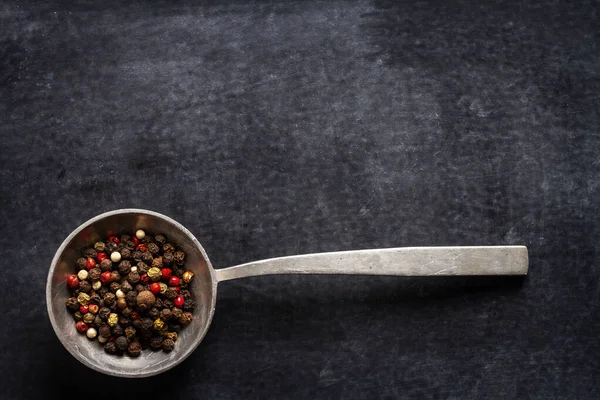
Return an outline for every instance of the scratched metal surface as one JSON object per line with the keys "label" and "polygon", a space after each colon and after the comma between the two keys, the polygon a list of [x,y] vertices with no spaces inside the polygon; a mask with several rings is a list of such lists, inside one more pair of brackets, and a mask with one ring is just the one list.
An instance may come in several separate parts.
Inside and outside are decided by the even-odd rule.
{"label": "scratched metal surface", "polygon": [[[2,258],[0,280],[0,393],[2,398],[36,398],[86,392],[91,381],[120,398],[140,393],[157,397],[248,398],[599,398],[600,342],[598,246],[600,123],[597,98],[600,89],[599,8],[594,1],[487,2],[289,1],[166,2],[10,0],[1,4],[0,135],[0,210]],[[271,257],[327,251],[406,246],[525,244],[531,253],[528,279],[287,276],[250,278],[221,284],[212,326],[194,354],[176,368],[143,384],[97,374],[70,357],[54,334],[44,309],[45,280],[53,254],[66,236],[82,222],[102,212],[127,206],[154,210],[172,217],[194,232],[218,268]]]}

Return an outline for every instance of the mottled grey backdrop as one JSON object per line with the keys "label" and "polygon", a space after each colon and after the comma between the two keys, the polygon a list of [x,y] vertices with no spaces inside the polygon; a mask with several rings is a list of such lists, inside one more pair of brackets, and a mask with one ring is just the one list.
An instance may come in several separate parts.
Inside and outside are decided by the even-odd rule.
{"label": "mottled grey backdrop", "polygon": [[[85,399],[104,389],[103,400],[144,394],[149,398],[275,398],[596,399],[600,397],[600,272],[598,268],[600,165],[600,15],[597,1],[536,1],[239,1],[7,1],[0,4],[0,175],[0,255],[0,392],[2,399],[64,396]],[[122,207],[148,208],[171,216],[195,232],[217,268],[262,258],[312,252],[411,245],[526,244],[530,250],[530,276],[526,279],[416,279],[364,277],[262,277],[222,284],[214,322],[204,342],[184,364],[160,376],[135,382],[103,376],[79,364],[60,345],[47,318],[43,294],[47,270],[55,251],[71,230],[98,213]]]}

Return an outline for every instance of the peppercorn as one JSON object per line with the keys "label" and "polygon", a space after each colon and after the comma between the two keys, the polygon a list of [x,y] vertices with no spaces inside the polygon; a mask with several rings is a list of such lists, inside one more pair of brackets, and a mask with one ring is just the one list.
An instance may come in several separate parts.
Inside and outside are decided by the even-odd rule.
{"label": "peppercorn", "polygon": [[174,288],[169,288],[165,291],[164,295],[167,299],[172,300],[176,297],[177,297],[177,293]]}
{"label": "peppercorn", "polygon": [[139,250],[134,250],[131,255],[131,257],[134,261],[139,262],[142,260],[142,256],[143,252]]}
{"label": "peppercorn", "polygon": [[168,299],[163,299],[163,307],[168,308],[173,308],[173,301]]}
{"label": "peppercorn", "polygon": [[136,328],[137,329],[141,329],[142,327],[142,319],[134,319],[132,322],[132,326]]}
{"label": "peppercorn", "polygon": [[133,310],[129,307],[125,307],[120,313],[126,317],[130,317]]}
{"label": "peppercorn", "polygon": [[112,293],[111,294],[110,292],[105,294],[103,299],[106,306],[110,307],[114,304],[116,300],[116,296]]}
{"label": "peppercorn", "polygon": [[179,295],[173,299],[173,303],[175,306],[180,308],[183,307],[185,301],[183,297]]}
{"label": "peppercorn", "polygon": [[120,237],[121,244],[122,243],[126,242],[130,240],[131,240],[131,236],[127,234],[122,234]]}
{"label": "peppercorn", "polygon": [[87,258],[86,264],[85,268],[88,270],[92,269],[92,268],[96,267],[97,264],[94,258]]}
{"label": "peppercorn", "polygon": [[135,307],[133,306],[137,305],[137,300],[138,292],[134,291],[131,291],[127,293],[124,299],[125,299],[127,305],[131,307]]}
{"label": "peppercorn", "polygon": [[171,252],[165,252],[162,257],[163,263],[163,264],[168,266],[169,265],[173,264],[174,260],[174,254]]}
{"label": "peppercorn", "polygon": [[103,321],[97,314],[94,319],[93,324],[97,327],[103,324]]}
{"label": "peppercorn", "polygon": [[133,326],[129,326],[124,330],[126,337],[130,340],[132,340],[136,334],[136,330]]}
{"label": "peppercorn", "polygon": [[136,271],[132,271],[134,272],[130,272],[127,277],[127,281],[131,283],[132,284],[139,282],[140,278],[140,276],[138,272]]}
{"label": "peppercorn", "polygon": [[74,297],[69,297],[66,302],[66,306],[69,311],[74,312],[78,310],[80,306],[80,304],[76,298]]}
{"label": "peppercorn", "polygon": [[195,307],[195,302],[191,299],[187,299],[186,301],[185,299],[183,306],[183,310],[188,311],[192,311]]}
{"label": "peppercorn", "polygon": [[191,294],[189,290],[181,290],[180,295],[186,299],[186,300],[191,298]]}
{"label": "peppercorn", "polygon": [[117,324],[117,325],[112,328],[112,334],[115,336],[121,336],[124,334],[124,330],[123,327]]}
{"label": "peppercorn", "polygon": [[127,303],[125,299],[126,298],[119,298],[116,303],[117,304],[117,308],[121,310],[125,309],[127,307]]}
{"label": "peppercorn", "polygon": [[159,246],[155,243],[149,243],[147,247],[149,252],[154,256],[158,255],[160,251],[160,250]]}
{"label": "peppercorn", "polygon": [[121,258],[123,259],[127,259],[131,258],[131,250],[127,247],[125,247],[120,250]]}
{"label": "peppercorn", "polygon": [[188,270],[183,273],[182,278],[185,283],[189,283],[193,280],[194,276],[194,274],[193,272]]}
{"label": "peppercorn", "polygon": [[181,280],[183,277],[184,272],[179,266],[173,268],[173,274]]}
{"label": "peppercorn", "polygon": [[141,329],[144,330],[148,330],[152,329],[154,323],[153,322],[150,318],[143,318],[141,321]]}
{"label": "peppercorn", "polygon": [[109,326],[113,327],[117,325],[118,321],[118,314],[114,313],[111,313],[108,317],[107,321]]}
{"label": "peppercorn", "polygon": [[84,323],[89,324],[93,322],[95,318],[95,315],[88,312],[83,317],[83,322],[86,322]]}
{"label": "peppercorn", "polygon": [[117,282],[121,281],[122,276],[121,275],[118,271],[114,271],[112,272],[113,276],[113,280]]}
{"label": "peppercorn", "polygon": [[116,354],[117,350],[117,348],[115,342],[111,342],[109,341],[104,345],[104,349],[106,353],[111,354]]}
{"label": "peppercorn", "polygon": [[99,281],[94,281],[91,286],[93,290],[99,291],[102,287],[102,283]]}
{"label": "peppercorn", "polygon": [[79,284],[79,290],[82,292],[87,293],[91,292],[92,288],[92,285],[87,281],[80,281]]}
{"label": "peppercorn", "polygon": [[94,249],[98,252],[103,252],[105,250],[105,246],[104,242],[100,241],[99,241],[94,244]]}
{"label": "peppercorn", "polygon": [[125,316],[120,316],[119,319],[119,325],[124,326],[122,327],[127,327],[131,324],[131,320]]}
{"label": "peppercorn", "polygon": [[97,314],[99,310],[99,306],[96,304],[89,304],[88,308],[90,313],[95,314]]}
{"label": "peppercorn", "polygon": [[175,342],[171,339],[168,338],[164,340],[162,344],[162,347],[165,352],[169,352],[173,350],[174,348]]}
{"label": "peppercorn", "polygon": [[118,270],[121,275],[124,275],[128,273],[131,269],[132,264],[131,263],[129,260],[122,260],[118,265]]}
{"label": "peppercorn", "polygon": [[139,292],[138,293],[145,290],[149,290],[148,289],[144,284],[139,283],[135,285],[135,291]]}
{"label": "peppercorn", "polygon": [[80,305],[79,310],[82,314],[85,314],[89,312],[89,308],[88,305]]}
{"label": "peppercorn", "polygon": [[81,282],[81,280],[85,280],[87,279],[89,274],[87,270],[86,269],[82,269],[77,273],[77,277]]}
{"label": "peppercorn", "polygon": [[160,294],[164,294],[168,289],[168,287],[165,283],[161,282],[159,283],[160,289]]}
{"label": "peppercorn", "polygon": [[105,337],[106,338],[110,337],[111,333],[110,328],[107,324],[102,324],[104,325],[99,326],[99,333],[101,337]]}
{"label": "peppercorn", "polygon": [[105,259],[100,262],[99,266],[101,270],[101,271],[106,272],[111,270],[112,268],[112,261],[109,259]]}
{"label": "peppercorn", "polygon": [[79,293],[77,300],[79,303],[80,304],[86,305],[89,304],[90,298],[90,297],[88,294],[84,293]]}
{"label": "peppercorn", "polygon": [[154,258],[152,262],[152,267],[160,269],[163,268],[163,263],[162,256],[161,256]]}
{"label": "peppercorn", "polygon": [[67,286],[72,289],[75,289],[79,287],[80,282],[76,274],[69,274],[67,278]]}
{"label": "peppercorn", "polygon": [[137,357],[141,354],[142,348],[141,344],[138,342],[134,342],[130,343],[127,350],[128,354],[132,357]]}
{"label": "peppercorn", "polygon": [[137,297],[137,304],[139,308],[143,311],[150,309],[155,303],[156,299],[154,295],[151,291],[147,290],[140,292]]}
{"label": "peppercorn", "polygon": [[163,252],[165,253],[169,252],[173,252],[174,254],[175,250],[176,250],[174,245],[170,243],[167,243],[163,245]]}
{"label": "peppercorn", "polygon": [[107,319],[110,313],[110,309],[107,307],[103,307],[99,310],[98,314],[103,320]]}
{"label": "peppercorn", "polygon": [[179,278],[176,276],[171,276],[168,281],[168,285],[174,287],[180,286],[180,278]]}
{"label": "peppercorn", "polygon": [[83,319],[83,315],[79,310],[73,313],[73,317],[75,321],[79,321]]}
{"label": "peppercorn", "polygon": [[151,264],[153,260],[153,258],[152,254],[148,251],[144,251],[142,255],[142,261],[143,261],[148,264]]}
{"label": "peppercorn", "polygon": [[181,331],[181,326],[179,324],[173,323],[168,325],[168,330],[174,332],[175,332],[179,334]]}
{"label": "peppercorn", "polygon": [[176,341],[178,337],[178,334],[175,332],[167,332],[165,336],[167,336],[165,337],[174,341]]}
{"label": "peppercorn", "polygon": [[182,265],[184,264],[185,254],[183,251],[179,250],[174,252],[174,260],[177,265]]}
{"label": "peppercorn", "polygon": [[110,255],[110,257],[111,261],[116,263],[121,261],[122,256],[121,256],[120,252],[116,251],[113,251]]}
{"label": "peppercorn", "polygon": [[142,274],[146,274],[150,268],[147,264],[142,261],[141,261],[137,263],[137,265],[138,273]]}
{"label": "peppercorn", "polygon": [[113,282],[109,284],[111,285],[109,287],[110,289],[113,293],[120,289],[121,285],[117,282]]}
{"label": "peppercorn", "polygon": [[84,253],[84,256],[88,258],[96,258],[98,254],[98,253],[95,249],[91,248],[87,249],[86,249]]}
{"label": "peppercorn", "polygon": [[84,269],[86,268],[87,258],[78,258],[76,261],[76,265],[77,269]]}
{"label": "peppercorn", "polygon": [[164,339],[161,337],[152,337],[150,341],[150,347],[154,350],[158,350],[162,348],[162,343]]}
{"label": "peppercorn", "polygon": [[120,290],[124,293],[126,294],[133,290],[133,286],[126,280],[123,280],[123,282],[121,284]]}
{"label": "peppercorn", "polygon": [[89,270],[88,274],[88,278],[93,281],[97,280],[99,279],[102,272],[100,268],[98,267],[97,267]]}
{"label": "peppercorn", "polygon": [[148,311],[148,316],[153,319],[159,318],[160,314],[160,311],[155,307],[154,307],[149,310],[151,311]]}
{"label": "peppercorn", "polygon": [[83,333],[87,331],[88,327],[86,323],[82,321],[80,321],[76,323],[76,328],[78,332]]}
{"label": "peppercorn", "polygon": [[89,303],[98,305],[101,300],[101,299],[99,295],[92,292],[91,297],[90,295]]}
{"label": "peppercorn", "polygon": [[128,341],[126,337],[124,336],[120,336],[116,338],[115,342],[117,349],[121,351],[125,351],[127,349],[128,345]]}
{"label": "peppercorn", "polygon": [[170,309],[166,308],[160,312],[160,318],[165,321],[169,321],[172,317],[173,314],[172,313]]}
{"label": "peppercorn", "polygon": [[160,280],[162,276],[161,272],[159,268],[157,268],[153,267],[149,269],[147,274],[150,279],[154,282],[158,281]]}
{"label": "peppercorn", "polygon": [[192,320],[192,314],[189,312],[184,312],[182,316],[179,318],[178,319],[179,323],[180,323],[183,325],[188,325]]}
{"label": "peppercorn", "polygon": [[104,252],[99,252],[97,258],[96,258],[98,263],[100,263],[108,258],[107,254]]}
{"label": "peppercorn", "polygon": [[177,320],[183,316],[183,311],[180,309],[175,307],[171,309],[172,315],[173,318]]}

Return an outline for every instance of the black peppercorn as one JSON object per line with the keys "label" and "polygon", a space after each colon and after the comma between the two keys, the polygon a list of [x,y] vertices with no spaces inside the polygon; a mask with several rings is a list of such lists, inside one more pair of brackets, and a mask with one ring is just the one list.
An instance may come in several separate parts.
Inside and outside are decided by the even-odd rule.
{"label": "black peppercorn", "polygon": [[131,313],[134,311],[129,307],[127,307],[123,309],[121,313],[126,317],[131,317]]}
{"label": "black peppercorn", "polygon": [[174,304],[172,300],[167,299],[163,299],[163,307],[169,308],[173,308]]}
{"label": "black peppercorn", "polygon": [[108,288],[107,288],[104,286],[103,286],[96,292],[103,298],[108,293],[110,293]]}
{"label": "black peppercorn", "polygon": [[160,234],[159,234],[154,237],[155,242],[162,246],[166,243],[166,237],[164,235]]}
{"label": "black peppercorn", "polygon": [[175,332],[179,334],[181,331],[181,326],[178,324],[169,324],[168,327],[168,331],[173,332]]}
{"label": "black peppercorn", "polygon": [[149,243],[147,247],[149,252],[154,256],[158,255],[160,251],[160,250],[159,246],[155,243]]}
{"label": "black peppercorn", "polygon": [[169,352],[173,350],[175,344],[173,340],[169,339],[165,339],[162,344],[162,347],[165,352]]}
{"label": "black peppercorn", "polygon": [[117,349],[121,351],[125,351],[127,349],[128,345],[128,341],[126,337],[124,336],[119,336],[115,341],[115,343],[117,347]]}
{"label": "black peppercorn", "polygon": [[93,322],[96,327],[102,326],[103,322],[102,318],[98,315],[96,315]]}
{"label": "black peppercorn", "polygon": [[182,290],[181,289],[180,294],[186,300],[191,298],[191,292],[190,294],[189,290]]}
{"label": "black peppercorn", "polygon": [[99,334],[100,336],[105,338],[109,338],[111,334],[110,327],[106,324],[102,324],[99,328]]}
{"label": "black peppercorn", "polygon": [[141,330],[139,334],[140,340],[144,342],[149,342],[151,339],[153,334],[151,330]]}
{"label": "black peppercorn", "polygon": [[138,292],[136,291],[131,291],[127,293],[125,297],[126,302],[129,307],[134,307],[136,304],[137,306],[137,298]]}
{"label": "black peppercorn", "polygon": [[153,256],[152,255],[149,251],[144,251],[142,255],[142,261],[143,261],[148,264],[151,264],[153,260]]}
{"label": "black peppercorn", "polygon": [[109,259],[105,259],[100,262],[100,267],[101,271],[105,272],[106,271],[110,271],[112,268],[112,261]]}
{"label": "black peppercorn", "polygon": [[116,354],[117,350],[117,348],[115,342],[110,342],[110,341],[106,343],[104,347],[105,352],[109,354]]}
{"label": "black peppercorn", "polygon": [[183,313],[184,312],[180,309],[176,307],[174,307],[171,309],[172,315],[172,317],[177,320],[182,317]]}
{"label": "black peppercorn", "polygon": [[150,341],[150,347],[154,350],[159,350],[162,348],[163,338],[161,337],[153,337]]}
{"label": "black peppercorn", "polygon": [[94,304],[98,305],[101,299],[99,295],[92,292],[92,296],[91,294],[89,301],[89,304]]}
{"label": "black peppercorn", "polygon": [[193,310],[195,306],[195,302],[191,299],[186,299],[183,306],[183,310],[187,311],[191,311]]}
{"label": "black peppercorn", "polygon": [[138,262],[141,261],[142,257],[142,252],[138,250],[134,251],[133,250],[131,257],[133,260]]}
{"label": "black peppercorn", "polygon": [[155,268],[159,268],[159,269],[163,268],[163,261],[161,256],[158,257],[153,259],[152,264],[151,266]]}
{"label": "black peppercorn", "polygon": [[86,268],[87,260],[86,258],[78,258],[76,262],[76,266],[78,269],[82,269]]}
{"label": "black peppercorn", "polygon": [[175,289],[171,288],[169,288],[165,291],[164,295],[167,299],[171,300],[175,298],[178,294]]}
{"label": "black peppercorn", "polygon": [[140,276],[138,272],[137,271],[133,271],[128,274],[127,279],[129,283],[134,284],[140,281]]}
{"label": "black peppercorn", "polygon": [[119,324],[123,327],[125,328],[129,326],[131,324],[131,320],[125,316],[120,316],[119,320]]}
{"label": "black peppercorn", "polygon": [[130,340],[132,340],[136,334],[136,329],[132,326],[127,326],[129,327],[125,328],[125,333],[126,337]]}
{"label": "black peppercorn", "polygon": [[172,317],[172,313],[170,309],[166,308],[160,312],[160,318],[165,321],[169,321]]}
{"label": "black peppercorn", "polygon": [[126,248],[121,249],[120,254],[122,259],[127,259],[131,258],[131,251],[129,248],[125,247]]}
{"label": "black peppercorn", "polygon": [[126,248],[130,251],[130,255],[132,255],[135,250],[136,245],[135,244],[132,240],[128,240],[130,241],[125,242],[125,248]]}
{"label": "black peppercorn", "polygon": [[138,293],[148,289],[145,285],[138,283],[135,287],[135,291],[139,292]]}
{"label": "black peppercorn", "polygon": [[149,318],[143,318],[141,321],[141,329],[144,330],[151,330],[153,326],[153,321]]}
{"label": "black peppercorn", "polygon": [[108,242],[107,244],[106,242],[106,249],[109,254],[118,250],[118,246],[116,243],[112,242]]}
{"label": "black peppercorn", "polygon": [[147,273],[150,268],[147,264],[142,261],[139,261],[137,265],[138,271],[140,274],[144,274]]}
{"label": "black peppercorn", "polygon": [[117,282],[111,282],[109,288],[110,286],[110,290],[114,293],[118,291],[120,289],[121,285]]}
{"label": "black peppercorn", "polygon": [[124,334],[124,328],[119,325],[117,325],[113,327],[112,330],[113,335],[118,336],[120,336]]}
{"label": "black peppercorn", "polygon": [[136,328],[137,329],[141,329],[142,327],[142,320],[140,319],[134,319],[132,322],[132,326]]}
{"label": "black peppercorn", "polygon": [[123,275],[128,274],[131,268],[131,266],[132,266],[130,261],[128,260],[123,260],[119,263],[118,267],[118,271]]}
{"label": "black peppercorn", "polygon": [[113,271],[112,273],[113,277],[113,280],[119,282],[117,281],[121,281],[121,274],[117,271]]}
{"label": "black peppercorn", "polygon": [[111,312],[111,310],[107,307],[103,307],[99,309],[98,315],[104,320],[106,320]]}
{"label": "black peppercorn", "polygon": [[137,342],[131,342],[133,343],[129,344],[127,351],[129,355],[133,357],[137,357],[141,354],[142,348],[141,344]]}
{"label": "black peppercorn", "polygon": [[148,316],[153,319],[157,319],[160,315],[160,314],[159,310],[155,307],[154,307],[149,310],[151,311],[148,311]]}
{"label": "black peppercorn", "polygon": [[91,248],[90,249],[86,249],[84,253],[85,257],[90,258],[96,259],[98,255],[98,253],[95,249]]}
{"label": "black peppercorn", "polygon": [[77,311],[73,314],[73,319],[74,317],[75,321],[79,321],[83,319],[83,315],[79,310]]}
{"label": "black peppercorn", "polygon": [[127,281],[125,279],[121,285],[121,290],[125,293],[127,294],[128,293],[132,290],[133,290],[133,286]]}
{"label": "black peppercorn", "polygon": [[131,240],[131,236],[126,234],[122,234],[124,235],[121,235],[120,240],[122,243],[126,243],[127,241]]}
{"label": "black peppercorn", "polygon": [[174,254],[175,250],[176,250],[174,245],[170,243],[167,243],[163,245],[163,252],[165,253],[169,252],[173,252]]}
{"label": "black peppercorn", "polygon": [[91,285],[88,281],[84,280],[83,280],[79,282],[79,288],[80,292],[88,293],[92,290],[92,286]]}
{"label": "black peppercorn", "polygon": [[174,263],[174,254],[171,252],[165,252],[162,257],[164,265],[169,266]]}
{"label": "black peppercorn", "polygon": [[67,309],[72,312],[79,310],[80,305],[76,298],[75,297],[71,297],[67,299],[66,304]]}
{"label": "black peppercorn", "polygon": [[96,267],[89,270],[88,277],[90,280],[95,281],[99,279],[102,272],[100,268]]}
{"label": "black peppercorn", "polygon": [[182,316],[179,319],[178,317],[178,322],[183,325],[188,325],[192,320],[192,314],[189,312],[184,312]]}
{"label": "black peppercorn", "polygon": [[115,302],[116,300],[116,296],[112,293],[108,292],[110,293],[106,293],[103,299],[105,304],[107,307],[111,307]]}
{"label": "black peppercorn", "polygon": [[183,251],[176,251],[174,254],[174,260],[177,265],[182,265],[184,264],[185,254]]}

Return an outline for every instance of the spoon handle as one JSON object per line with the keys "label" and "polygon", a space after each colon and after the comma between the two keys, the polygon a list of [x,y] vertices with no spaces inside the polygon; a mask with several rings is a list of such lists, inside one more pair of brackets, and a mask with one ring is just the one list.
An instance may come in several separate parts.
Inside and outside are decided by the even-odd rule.
{"label": "spoon handle", "polygon": [[528,252],[526,246],[465,246],[463,247],[415,247],[359,250],[309,254],[267,259],[216,270],[216,278],[218,282],[254,276],[281,274],[347,274],[413,276],[476,275],[526,275],[528,270]]}

